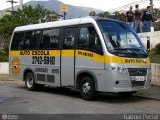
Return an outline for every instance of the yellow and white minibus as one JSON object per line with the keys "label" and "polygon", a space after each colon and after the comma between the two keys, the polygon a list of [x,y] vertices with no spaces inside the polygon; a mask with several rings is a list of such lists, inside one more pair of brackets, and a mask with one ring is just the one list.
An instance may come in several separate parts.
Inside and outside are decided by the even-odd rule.
{"label": "yellow and white minibus", "polygon": [[79,89],[81,94],[82,98],[86,100],[91,100],[96,97],[96,93],[101,92],[105,92],[118,93],[122,95],[129,96],[133,93],[140,90],[148,89],[151,79],[151,72],[150,61],[144,46],[138,36],[135,32],[130,26],[125,23],[116,20],[100,18],[90,17],[83,18],[79,18],[67,20],[22,26],[15,28],[12,37],[10,44],[9,54],[10,72],[10,76],[14,78],[23,80],[25,81],[25,85],[28,90],[34,90],[43,86],[65,87]]}

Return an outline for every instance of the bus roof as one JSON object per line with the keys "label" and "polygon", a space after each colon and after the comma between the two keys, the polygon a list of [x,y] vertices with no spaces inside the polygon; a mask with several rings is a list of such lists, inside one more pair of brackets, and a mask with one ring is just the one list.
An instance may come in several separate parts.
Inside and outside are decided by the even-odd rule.
{"label": "bus roof", "polygon": [[93,17],[87,16],[89,17],[78,18],[65,20],[57,21],[50,22],[44,23],[34,24],[30,25],[20,26],[15,28],[14,32],[19,31],[26,31],[30,30],[43,29],[48,28],[59,27],[64,26],[75,25],[89,23],[94,23],[96,19],[97,20],[108,20],[115,21],[119,22],[116,20],[105,18]]}

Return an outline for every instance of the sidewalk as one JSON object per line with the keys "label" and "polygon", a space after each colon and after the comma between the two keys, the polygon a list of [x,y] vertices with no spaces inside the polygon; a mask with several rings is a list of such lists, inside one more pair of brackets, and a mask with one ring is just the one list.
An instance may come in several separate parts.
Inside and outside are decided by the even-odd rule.
{"label": "sidewalk", "polygon": [[8,76],[10,75],[6,74],[0,74],[0,81],[13,81],[13,79]]}
{"label": "sidewalk", "polygon": [[6,82],[10,83],[14,83],[18,84],[16,83],[20,84],[24,84],[22,80],[17,80],[10,77],[9,76],[8,74],[0,74],[0,82]]}
{"label": "sidewalk", "polygon": [[151,86],[149,90],[143,91],[138,92],[136,95],[136,96],[144,98],[156,100],[160,100],[160,87],[158,86]]}

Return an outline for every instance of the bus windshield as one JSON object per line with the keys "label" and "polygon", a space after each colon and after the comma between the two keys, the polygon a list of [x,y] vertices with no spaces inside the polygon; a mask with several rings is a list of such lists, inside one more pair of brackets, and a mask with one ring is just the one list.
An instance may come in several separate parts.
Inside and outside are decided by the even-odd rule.
{"label": "bus windshield", "polygon": [[113,54],[116,55],[123,57],[145,58],[148,57],[148,56],[145,49],[140,40],[132,28],[128,25],[124,23],[120,22],[113,21],[107,20],[100,20],[98,21],[97,21],[99,25],[103,35],[108,51]]}

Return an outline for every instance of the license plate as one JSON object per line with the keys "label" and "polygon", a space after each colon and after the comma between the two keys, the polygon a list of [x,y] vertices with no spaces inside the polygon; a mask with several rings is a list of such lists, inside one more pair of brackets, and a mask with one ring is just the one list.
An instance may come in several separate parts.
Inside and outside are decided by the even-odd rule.
{"label": "license plate", "polygon": [[131,80],[134,81],[145,81],[145,77],[143,76],[131,76]]}

